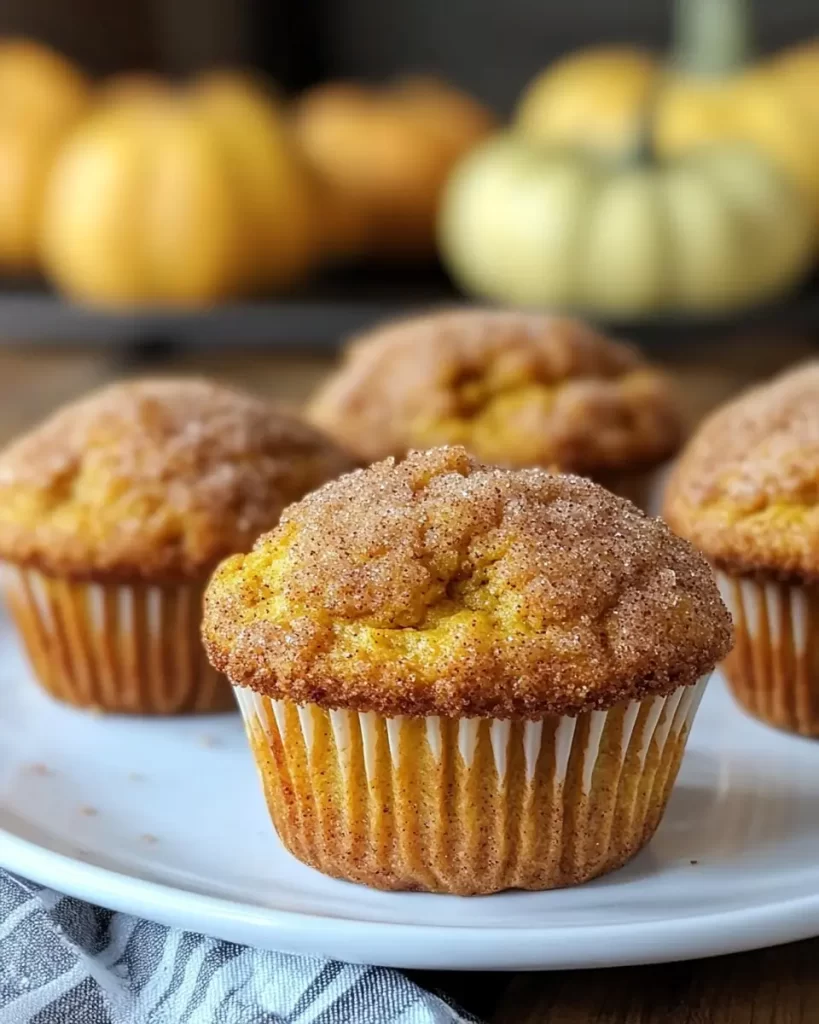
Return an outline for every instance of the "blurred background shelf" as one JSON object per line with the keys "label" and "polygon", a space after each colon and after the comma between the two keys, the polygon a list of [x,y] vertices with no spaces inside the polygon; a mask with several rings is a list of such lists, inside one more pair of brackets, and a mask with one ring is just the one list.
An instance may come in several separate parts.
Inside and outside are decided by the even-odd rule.
{"label": "blurred background shelf", "polygon": [[[383,319],[409,314],[426,308],[467,302],[439,266],[357,266],[324,273],[307,287],[291,295],[250,300],[191,310],[160,308],[108,309],[73,304],[39,282],[17,282],[0,287],[0,345],[85,345],[116,348],[131,347],[157,350],[187,346],[240,347],[283,352],[311,351],[333,353],[345,338]],[[759,307],[738,316],[700,318],[663,316],[637,323],[608,323],[600,325],[652,349],[674,348],[774,327],[819,339],[819,274],[815,274],[795,295],[782,302]]]}
{"label": "blurred background shelf", "polygon": [[[812,0],[579,0],[525,0],[400,4],[370,0],[185,0],[114,5],[82,0],[68,13],[52,0],[0,2],[0,78],[2,82],[0,274],[39,273],[51,283],[8,281],[0,286],[0,342],[130,348],[248,346],[259,351],[334,351],[341,339],[381,319],[466,300],[434,260],[436,251],[464,292],[514,304],[581,303],[600,311],[599,325],[658,350],[771,327],[819,334],[819,274],[792,295],[819,252],[819,42]],[[651,309],[706,308],[731,298],[737,307],[774,294],[789,298],[727,317],[650,315]],[[643,183],[629,217],[597,215],[635,174]],[[606,321],[612,308],[628,310],[635,323]],[[57,290],[102,304],[86,307],[57,297]],[[342,260],[369,260],[369,264],[328,271]],[[709,162],[693,154],[713,147],[723,155]],[[31,37],[38,45],[12,46],[12,36]],[[460,176],[466,165],[479,167],[478,178]]]}

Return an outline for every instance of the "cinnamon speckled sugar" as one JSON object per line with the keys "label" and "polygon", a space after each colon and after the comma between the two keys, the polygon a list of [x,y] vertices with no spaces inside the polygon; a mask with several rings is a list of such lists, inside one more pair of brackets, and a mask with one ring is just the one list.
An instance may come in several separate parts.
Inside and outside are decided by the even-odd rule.
{"label": "cinnamon speckled sugar", "polygon": [[401,464],[388,460],[325,486],[286,512],[278,529],[259,540],[252,553],[228,560],[218,571],[206,595],[205,636],[213,662],[235,682],[271,695],[390,714],[508,715],[573,714],[693,683],[726,651],[730,633],[727,617],[705,561],[661,523],[587,480],[535,470],[509,471],[483,467],[460,448],[410,454]]}
{"label": "cinnamon speckled sugar", "polygon": [[675,530],[702,549],[715,563],[744,571],[754,571],[819,580],[819,363],[814,362],[791,370],[767,384],[752,389],[720,408],[701,426],[686,449],[668,484],[664,513]]}
{"label": "cinnamon speckled sugar", "polygon": [[0,582],[39,681],[58,699],[93,710],[139,713],[168,713],[225,710],[233,705],[229,687],[209,666],[199,644],[202,591],[209,573],[226,553],[248,549],[261,531],[275,525],[284,506],[353,465],[348,456],[317,430],[249,395],[200,379],[149,379],[115,384],[61,410],[0,453]]}
{"label": "cinnamon speckled sugar", "polygon": [[819,457],[819,363],[813,362],[792,370],[766,384],[748,391],[714,413],[698,430],[673,473],[666,496],[665,515],[672,527],[702,550],[714,564],[722,590],[735,618],[736,646],[723,667],[733,693],[744,708],[767,723],[808,736],[819,736]]}
{"label": "cinnamon speckled sugar", "polygon": [[367,461],[443,444],[462,444],[483,461],[509,466],[553,466],[607,480],[658,464],[675,452],[682,433],[681,417],[668,378],[630,346],[607,337],[577,319],[532,312],[471,308],[438,311],[380,325],[350,343],[339,368],[320,388],[307,409],[313,421]]}
{"label": "cinnamon speckled sugar", "polygon": [[648,840],[661,819],[705,677],[730,645],[730,621],[704,559],[660,523],[590,481],[533,470],[509,471],[483,466],[459,448],[442,448],[380,463],[332,482],[287,510],[278,528],[259,539],[252,552],[224,561],[206,591],[203,635],[210,658],[236,688],[274,822],[283,842],[295,855],[325,872],[379,887],[470,893],[511,887],[546,888],[578,882],[620,865]]}
{"label": "cinnamon speckled sugar", "polygon": [[143,379],[115,384],[64,408],[0,453],[0,556],[20,564],[35,565],[47,572],[79,578],[144,577],[151,581],[203,576],[226,554],[248,548],[258,534],[276,522],[284,506],[330,478],[352,468],[352,460],[316,429],[248,394],[200,378]]}

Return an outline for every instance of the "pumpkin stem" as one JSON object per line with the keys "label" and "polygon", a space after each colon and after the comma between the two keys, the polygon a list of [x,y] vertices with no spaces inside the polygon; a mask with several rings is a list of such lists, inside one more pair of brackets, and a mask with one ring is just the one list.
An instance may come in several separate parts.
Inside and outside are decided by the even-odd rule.
{"label": "pumpkin stem", "polygon": [[676,0],[675,9],[672,61],[676,68],[686,74],[705,77],[728,75],[742,68],[750,61],[753,52],[750,0]]}

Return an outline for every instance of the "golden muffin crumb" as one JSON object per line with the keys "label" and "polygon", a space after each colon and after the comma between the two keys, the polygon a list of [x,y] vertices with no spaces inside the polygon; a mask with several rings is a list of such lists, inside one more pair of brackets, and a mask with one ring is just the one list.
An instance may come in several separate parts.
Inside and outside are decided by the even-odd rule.
{"label": "golden muffin crumb", "polygon": [[443,444],[462,444],[484,461],[507,466],[547,466],[589,474],[655,465],[677,450],[682,432],[680,416],[665,375],[644,362],[634,349],[604,337],[579,321],[535,313],[465,309],[439,312],[384,325],[353,342],[340,369],[315,396],[308,409],[309,418],[367,461]]}
{"label": "golden muffin crumb", "polygon": [[256,536],[276,523],[283,507],[325,481],[353,467],[350,459],[317,430],[247,394],[200,379],[151,379],[115,384],[70,405],[0,453],[0,558],[69,578],[142,578],[157,582],[203,577],[224,555],[249,548]]}
{"label": "golden muffin crumb", "polygon": [[730,621],[705,560],[664,525],[590,481],[534,469],[512,471],[482,466],[461,448],[443,448],[385,461],[332,482],[287,510],[278,528],[259,539],[251,553],[230,558],[217,570],[206,593],[203,635],[211,662],[234,682],[275,697],[386,714],[523,717],[582,712],[696,682],[730,648]]}
{"label": "golden muffin crumb", "polygon": [[693,542],[717,564],[740,572],[767,571],[784,576],[819,577],[819,362],[802,365],[769,383],[750,390],[714,413],[699,429],[685,451],[670,480],[665,503],[665,515],[673,529]]}

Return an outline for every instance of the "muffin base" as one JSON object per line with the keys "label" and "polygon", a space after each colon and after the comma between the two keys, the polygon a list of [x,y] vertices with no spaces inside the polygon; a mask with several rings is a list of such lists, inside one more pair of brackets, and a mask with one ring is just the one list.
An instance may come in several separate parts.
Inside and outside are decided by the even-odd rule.
{"label": "muffin base", "polygon": [[680,765],[688,733],[707,680],[668,695],[622,704],[608,711],[528,722],[482,719],[394,718],[274,700],[239,687],[236,691],[272,820],[283,844],[295,857],[329,875],[388,890],[414,890],[469,895],[515,888],[539,890],[577,884],[621,866],[645,845],[659,824]]}
{"label": "muffin base", "polygon": [[722,667],[734,697],[746,711],[769,725],[806,736],[819,737],[819,585],[803,583],[785,583],[773,578],[738,577],[717,569],[717,578],[722,596],[734,619],[735,645]]}
{"label": "muffin base", "polygon": [[208,665],[199,636],[203,584],[157,586],[79,582],[49,577],[36,571],[5,564],[0,571],[0,585],[37,679],[52,696],[74,706],[116,713],[171,715],[180,713],[225,711],[235,706],[228,682]]}

